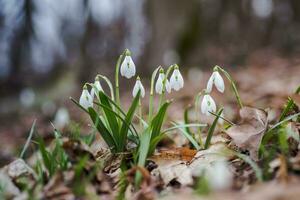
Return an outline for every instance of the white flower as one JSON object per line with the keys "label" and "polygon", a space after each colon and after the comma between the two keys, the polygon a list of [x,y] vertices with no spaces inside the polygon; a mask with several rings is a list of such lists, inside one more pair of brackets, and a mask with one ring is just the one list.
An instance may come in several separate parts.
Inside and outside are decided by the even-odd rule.
{"label": "white flower", "polygon": [[212,97],[208,94],[207,94],[205,95],[204,95],[201,105],[201,111],[202,113],[208,115],[209,117],[210,113],[211,112],[215,113],[216,111],[216,105]]}
{"label": "white flower", "polygon": [[229,167],[226,161],[215,161],[217,162],[213,162],[210,167],[208,167],[205,175],[208,181],[211,188],[215,190],[221,190],[229,188],[232,184],[233,175],[229,168]]}
{"label": "white flower", "polygon": [[140,94],[141,97],[144,97],[145,95],[145,90],[141,82],[139,77],[137,77],[136,83],[135,83],[132,94],[134,98],[136,96],[139,90],[141,91]]}
{"label": "white flower", "polygon": [[121,75],[124,76],[129,79],[134,76],[135,76],[136,70],[135,64],[134,63],[130,55],[131,54],[129,50],[124,50],[126,51],[125,53],[125,57],[121,65],[120,70]]}
{"label": "white flower", "polygon": [[63,107],[62,107],[60,108],[59,108],[55,115],[54,122],[53,122],[56,128],[61,129],[65,127],[69,122],[70,120],[69,113],[67,109]]}
{"label": "white flower", "polygon": [[[91,94],[93,100],[96,92],[97,95],[99,92],[99,91],[103,91],[103,89],[100,83],[99,77],[96,77],[95,80],[94,84],[95,88],[93,87],[91,90]],[[96,91],[95,93],[95,89],[96,87]]]}
{"label": "white flower", "polygon": [[184,81],[182,76],[177,65],[176,65],[174,69],[173,74],[171,76],[170,81],[170,85],[171,89],[174,89],[176,91],[181,90],[179,89],[183,88],[184,84]]}
{"label": "white flower", "polygon": [[86,109],[90,108],[88,107],[93,107],[93,99],[89,92],[88,91],[86,86],[84,86],[82,93],[80,97],[79,104]]}
{"label": "white flower", "polygon": [[218,71],[214,71],[209,79],[207,83],[207,87],[206,89],[209,94],[212,90],[213,85],[215,85],[215,86],[219,92],[223,93],[225,89],[225,87],[223,79]]}
{"label": "white flower", "polygon": [[169,82],[167,78],[166,80],[165,77],[165,75],[163,71],[162,72],[161,70],[158,78],[156,82],[155,89],[156,93],[161,94],[162,94],[163,90],[163,84],[164,78],[165,80],[165,88],[168,93],[172,92],[171,91],[171,87]]}

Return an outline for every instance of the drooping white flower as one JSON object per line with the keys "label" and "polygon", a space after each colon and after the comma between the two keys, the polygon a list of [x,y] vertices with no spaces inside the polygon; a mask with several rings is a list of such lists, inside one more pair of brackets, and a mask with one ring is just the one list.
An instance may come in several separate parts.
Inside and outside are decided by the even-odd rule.
{"label": "drooping white flower", "polygon": [[[100,92],[98,91],[103,91],[103,89],[100,83],[100,81],[98,75],[95,79],[94,85],[95,87],[94,89],[94,86],[91,90],[91,94],[93,100],[96,93],[97,94]],[[95,90],[96,88],[96,92]]]}
{"label": "drooping white flower", "polygon": [[212,90],[213,85],[215,85],[215,86],[219,92],[223,93],[225,89],[224,81],[222,77],[218,71],[214,71],[209,79],[207,83],[207,87],[206,89],[209,94]]}
{"label": "drooping white flower", "polygon": [[226,161],[218,161],[214,162],[208,167],[205,175],[206,175],[209,185],[213,190],[221,190],[229,188],[232,184],[233,175],[229,168],[229,167]]}
{"label": "drooping white flower", "polygon": [[63,128],[69,123],[70,119],[68,110],[64,107],[62,107],[58,109],[55,115],[54,122],[53,122],[56,128],[61,129]]}
{"label": "drooping white flower", "polygon": [[179,70],[179,67],[176,65],[170,79],[170,85],[171,89],[175,89],[173,90],[177,91],[184,87],[184,81],[182,76]]}
{"label": "drooping white flower", "polygon": [[88,91],[86,84],[83,88],[83,89],[82,93],[80,97],[79,104],[86,109],[90,108],[88,107],[93,107],[93,99],[89,92]]}
{"label": "drooping white flower", "polygon": [[140,94],[141,97],[144,97],[145,95],[145,90],[141,82],[139,77],[137,77],[136,82],[134,86],[132,94],[134,98],[136,96],[139,90],[141,91]]}
{"label": "drooping white flower", "polygon": [[211,111],[212,112],[215,113],[216,111],[216,106],[215,102],[212,97],[208,94],[205,94],[202,101],[201,106],[201,112],[206,115],[209,116]]}
{"label": "drooping white flower", "polygon": [[163,90],[164,80],[165,79],[165,88],[168,93],[172,92],[171,91],[171,87],[169,82],[167,78],[166,80],[165,78],[165,75],[163,70],[161,68],[159,75],[159,76],[156,82],[155,89],[156,93],[161,94],[162,94]]}
{"label": "drooping white flower", "polygon": [[129,79],[134,76],[135,76],[136,70],[135,64],[134,63],[131,57],[131,54],[129,50],[125,50],[125,57],[121,65],[120,70],[121,75]]}

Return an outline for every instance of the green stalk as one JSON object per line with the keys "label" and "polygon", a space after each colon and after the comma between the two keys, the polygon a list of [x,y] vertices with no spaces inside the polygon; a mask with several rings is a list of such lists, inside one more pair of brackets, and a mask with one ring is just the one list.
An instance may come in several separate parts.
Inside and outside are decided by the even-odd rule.
{"label": "green stalk", "polygon": [[160,66],[156,68],[152,74],[151,81],[150,95],[149,102],[149,114],[148,118],[149,122],[152,120],[153,110],[153,106],[154,90],[154,86],[155,78],[157,74],[157,73],[161,67],[162,66]]}
{"label": "green stalk", "polygon": [[204,148],[207,149],[208,149],[209,145],[210,147],[210,142],[216,126],[220,116],[222,114],[223,110],[223,108],[222,108],[218,111],[217,116],[210,127],[209,128],[205,144]]}
{"label": "green stalk", "polygon": [[120,107],[120,102],[119,87],[119,72],[121,63],[123,56],[123,54],[121,54],[118,59],[116,66],[115,77],[115,84],[116,102],[119,107]]}
{"label": "green stalk", "polygon": [[163,85],[162,94],[160,95],[159,102],[159,106],[158,108],[160,108],[160,106],[164,103],[165,91],[165,87],[166,81],[170,73],[174,68],[176,65],[177,64],[173,65],[170,66],[165,74],[165,77],[163,81]]}
{"label": "green stalk", "polygon": [[235,96],[240,107],[241,108],[243,108],[243,106],[240,96],[238,92],[237,87],[233,79],[227,71],[226,71],[222,68],[218,66],[216,66],[215,65],[214,70],[221,71],[226,77],[229,81],[233,90]]}
{"label": "green stalk", "polygon": [[[206,90],[201,90],[203,91],[199,92],[195,98],[195,103],[194,107],[195,105],[196,117],[196,122],[199,123],[200,123],[200,105],[199,107],[200,102],[200,98],[203,94],[205,91]],[[203,148],[204,148],[203,142],[201,136],[201,128],[200,126],[197,130],[197,134],[199,135],[199,143],[202,149]]]}
{"label": "green stalk", "polygon": [[143,130],[142,114],[142,109],[141,98],[140,96],[138,106],[139,110],[139,114],[140,118],[139,123],[140,121],[140,129]]}

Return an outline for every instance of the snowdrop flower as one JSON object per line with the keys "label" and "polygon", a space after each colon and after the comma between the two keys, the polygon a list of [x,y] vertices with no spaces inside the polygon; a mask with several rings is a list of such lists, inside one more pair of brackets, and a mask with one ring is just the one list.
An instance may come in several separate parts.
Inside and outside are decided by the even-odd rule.
{"label": "snowdrop flower", "polygon": [[79,104],[86,109],[90,108],[88,107],[93,107],[93,99],[89,92],[88,91],[86,84],[83,88],[83,89],[82,93],[80,97]]}
{"label": "snowdrop flower", "polygon": [[205,94],[202,101],[201,106],[201,112],[206,115],[208,116],[210,115],[210,111],[211,112],[215,113],[216,111],[216,105],[213,99],[209,94]]}
{"label": "snowdrop flower", "polygon": [[171,87],[169,82],[167,78],[166,80],[165,77],[165,75],[163,69],[161,69],[159,75],[159,76],[156,82],[155,89],[156,93],[161,94],[162,94],[163,90],[163,86],[164,84],[163,84],[165,78],[165,80],[165,88],[168,93],[172,92],[171,91]]}
{"label": "snowdrop flower", "polygon": [[69,113],[67,109],[63,107],[62,107],[60,108],[59,108],[55,115],[54,122],[53,122],[56,128],[61,129],[65,127],[69,122],[70,120]]}
{"label": "snowdrop flower", "polygon": [[209,94],[212,90],[213,85],[215,85],[215,86],[219,92],[223,93],[225,89],[225,87],[223,79],[218,71],[214,71],[209,79],[207,83],[207,87],[206,89]]}
{"label": "snowdrop flower", "polygon": [[131,57],[131,53],[130,51],[126,49],[125,52],[125,57],[121,65],[120,70],[121,75],[127,78],[128,79],[129,79],[134,76],[135,76],[136,70],[135,64],[134,63]]}
{"label": "snowdrop flower", "polygon": [[207,179],[209,182],[210,187],[215,190],[221,190],[229,188],[232,184],[233,175],[229,168],[229,167],[226,161],[219,161],[212,163],[212,165],[211,166],[207,168],[206,175]]}
{"label": "snowdrop flower", "polygon": [[170,81],[170,85],[171,89],[175,89],[173,90],[177,91],[184,87],[184,81],[182,76],[179,70],[179,68],[176,64],[172,75],[171,76]]}
{"label": "snowdrop flower", "polygon": [[[103,91],[103,89],[100,83],[99,77],[97,76],[96,76],[94,84],[95,88],[93,87],[91,90],[91,94],[93,100],[96,92],[97,95],[99,92],[99,91]],[[96,87],[96,91],[95,93],[95,89]]]}
{"label": "snowdrop flower", "polygon": [[136,82],[134,86],[132,94],[134,98],[136,96],[139,90],[141,91],[140,94],[141,97],[144,97],[145,95],[145,90],[140,80],[140,77],[137,77]]}

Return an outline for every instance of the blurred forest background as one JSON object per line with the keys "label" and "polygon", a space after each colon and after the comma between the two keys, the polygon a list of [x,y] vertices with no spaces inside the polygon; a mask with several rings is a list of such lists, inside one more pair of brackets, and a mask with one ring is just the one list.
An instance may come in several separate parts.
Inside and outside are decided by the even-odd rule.
{"label": "blurred forest background", "polygon": [[[0,0],[0,134],[6,136],[8,141],[12,133],[19,137],[24,129],[28,130],[33,119],[40,115],[47,116],[47,124],[61,106],[65,105],[70,95],[78,97],[83,83],[87,81],[92,81],[97,73],[105,74],[112,77],[117,58],[124,48],[131,49],[138,72],[141,76],[148,76],[154,68],[160,65],[167,66],[174,63],[178,63],[186,74],[189,68],[208,69],[218,64],[232,70],[244,68],[256,60],[265,61],[275,56],[288,58],[297,57],[300,52],[300,0],[144,0]],[[21,118],[34,111],[38,113],[31,117]]]}

